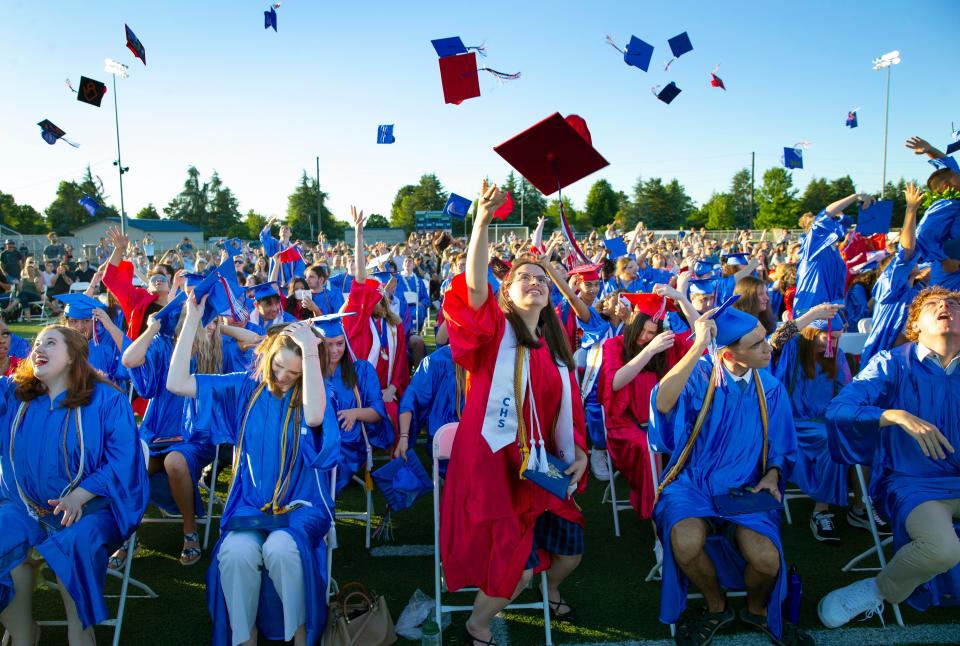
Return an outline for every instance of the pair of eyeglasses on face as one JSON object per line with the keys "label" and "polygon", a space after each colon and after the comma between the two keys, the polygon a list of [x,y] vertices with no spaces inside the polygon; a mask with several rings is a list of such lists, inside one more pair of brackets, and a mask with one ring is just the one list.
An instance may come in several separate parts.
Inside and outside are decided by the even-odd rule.
{"label": "pair of eyeglasses on face", "polygon": [[524,273],[520,273],[515,276],[514,280],[518,281],[525,284],[535,283],[539,285],[546,285],[549,279],[545,276],[539,275],[541,276]]}
{"label": "pair of eyeglasses on face", "polygon": [[152,284],[160,284],[167,283],[168,279],[164,276],[160,275],[156,275],[149,278],[149,282]]}

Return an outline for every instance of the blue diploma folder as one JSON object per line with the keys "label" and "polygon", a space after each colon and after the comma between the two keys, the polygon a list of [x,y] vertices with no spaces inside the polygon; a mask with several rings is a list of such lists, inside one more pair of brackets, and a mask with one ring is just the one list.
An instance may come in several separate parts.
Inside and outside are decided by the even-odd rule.
{"label": "blue diploma folder", "polygon": [[541,487],[562,500],[567,498],[567,491],[570,485],[571,476],[563,473],[569,467],[563,461],[551,454],[547,453],[547,457],[549,465],[548,471],[545,473],[539,471],[527,469],[522,474],[524,478]]}
{"label": "blue diploma folder", "polygon": [[738,489],[732,489],[729,494],[714,496],[713,501],[716,508],[721,516],[732,516],[783,509],[783,504],[767,491],[751,492],[747,487]]}

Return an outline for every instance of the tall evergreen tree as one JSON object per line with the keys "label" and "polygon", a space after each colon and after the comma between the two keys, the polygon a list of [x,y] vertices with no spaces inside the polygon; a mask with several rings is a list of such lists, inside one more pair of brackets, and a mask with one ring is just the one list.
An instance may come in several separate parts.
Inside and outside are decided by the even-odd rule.
{"label": "tall evergreen tree", "polygon": [[315,179],[310,177],[303,170],[299,183],[288,197],[287,220],[292,232],[292,240],[315,240],[318,233],[318,192],[322,231],[331,239],[335,238],[333,234],[338,230],[333,217],[326,205],[328,194],[320,189]]}
{"label": "tall evergreen tree", "polygon": [[620,209],[620,194],[616,192],[608,181],[604,179],[599,179],[591,187],[586,198],[584,210],[584,219],[593,228],[605,227],[612,222]]}
{"label": "tall evergreen tree", "polygon": [[756,202],[759,208],[754,224],[757,229],[776,228],[797,228],[799,216],[797,200],[792,177],[785,168],[775,167],[766,171],[763,176],[763,181],[756,195]]}
{"label": "tall evergreen tree", "polygon": [[408,185],[401,187],[394,200],[391,212],[390,222],[392,226],[402,228],[409,233],[415,226],[415,211],[438,211],[443,209],[448,196],[439,180],[435,174],[429,173],[421,176],[419,183],[415,185]]}

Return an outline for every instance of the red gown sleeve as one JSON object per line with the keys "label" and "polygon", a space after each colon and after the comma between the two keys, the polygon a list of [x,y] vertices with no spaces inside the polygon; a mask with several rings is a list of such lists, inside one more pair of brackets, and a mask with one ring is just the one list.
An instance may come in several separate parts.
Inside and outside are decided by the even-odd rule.
{"label": "red gown sleeve", "polygon": [[475,310],[470,306],[465,272],[454,277],[444,299],[443,308],[444,318],[447,325],[451,348],[454,361],[463,367],[469,372],[473,372],[487,361],[495,361],[499,346],[497,341],[501,338],[506,320],[489,285],[487,299],[479,309]]}
{"label": "red gown sleeve", "polygon": [[109,291],[117,300],[127,321],[131,320],[131,315],[134,308],[134,302],[135,288],[132,283],[134,273],[132,264],[127,261],[121,261],[119,265],[107,264],[102,281]]}
{"label": "red gown sleeve", "polygon": [[395,386],[398,403],[410,381],[410,373],[406,342],[406,334],[402,324],[397,324],[397,334],[396,355],[394,363],[394,371],[390,383]]}
{"label": "red gown sleeve", "polygon": [[369,279],[364,282],[353,280],[345,307],[345,312],[355,312],[357,316],[349,316],[342,319],[347,338],[356,357],[362,359],[367,359],[372,345],[372,335],[370,329],[370,321],[375,307],[382,297],[379,288],[379,281]]}

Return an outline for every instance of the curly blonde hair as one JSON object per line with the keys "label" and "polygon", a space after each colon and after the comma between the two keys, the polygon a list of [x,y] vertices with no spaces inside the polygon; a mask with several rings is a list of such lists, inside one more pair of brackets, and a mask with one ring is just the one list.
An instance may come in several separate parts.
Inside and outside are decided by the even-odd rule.
{"label": "curly blonde hair", "polygon": [[910,306],[908,317],[904,330],[904,334],[909,341],[913,342],[917,342],[919,338],[919,333],[915,328],[915,324],[918,320],[925,305],[932,300],[947,300],[951,299],[960,302],[960,292],[955,292],[939,286],[932,286],[922,290],[915,298]]}

